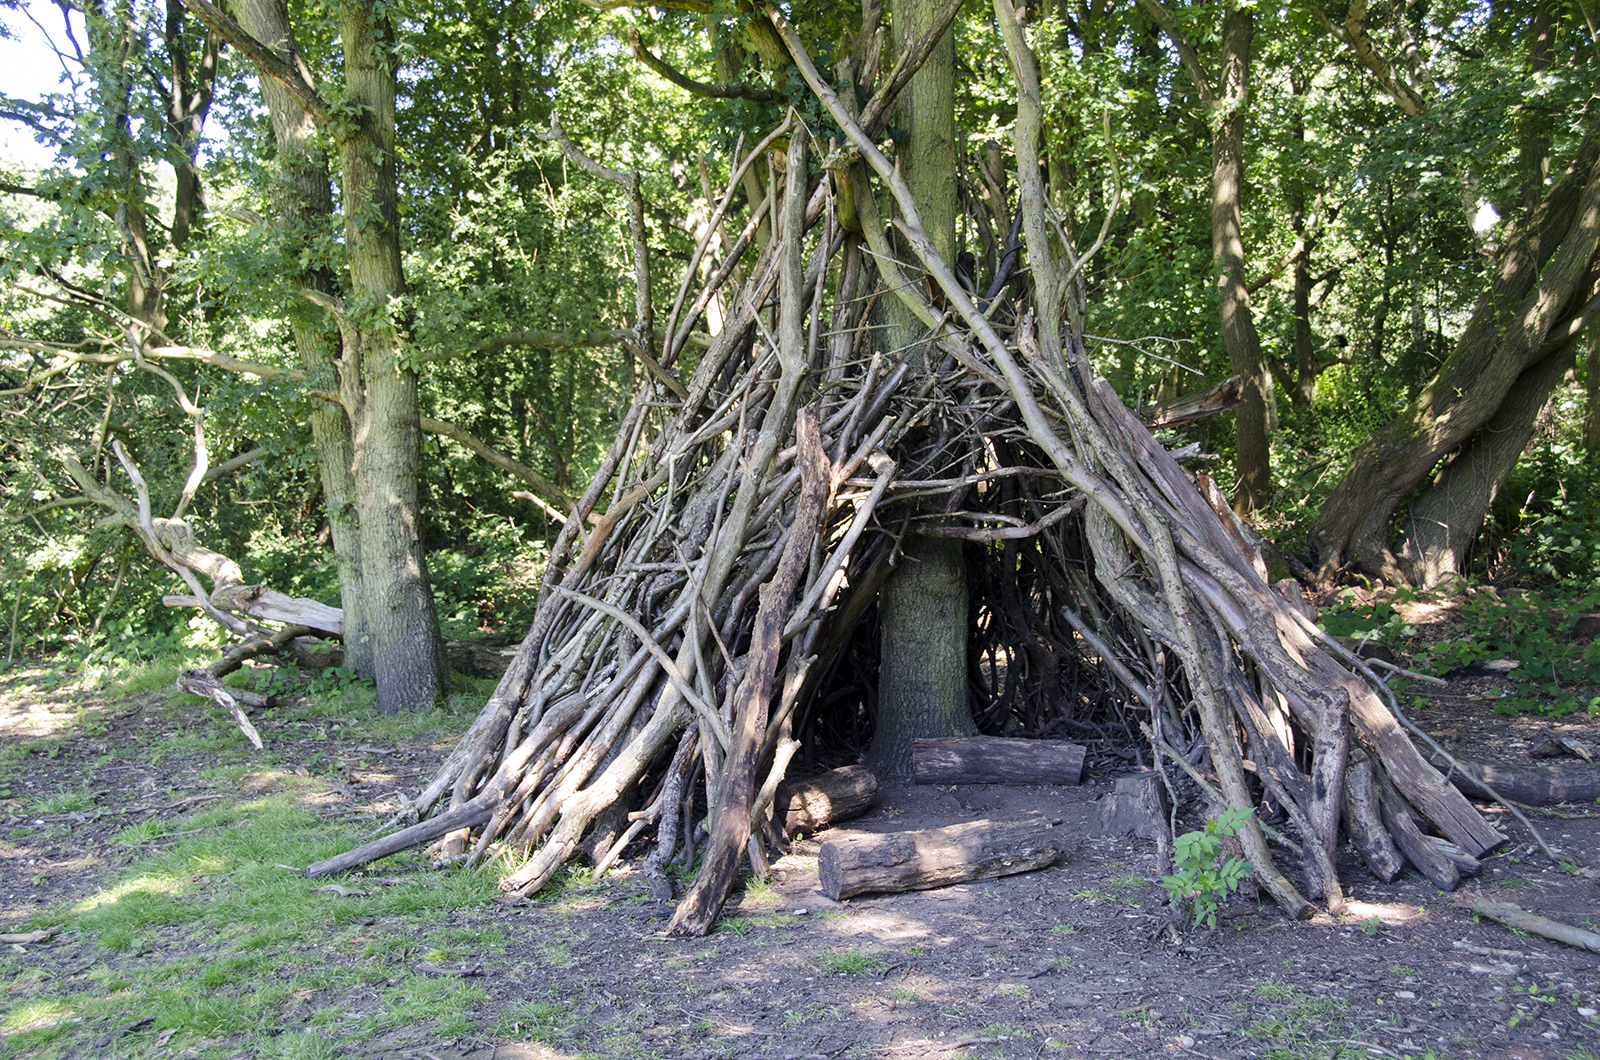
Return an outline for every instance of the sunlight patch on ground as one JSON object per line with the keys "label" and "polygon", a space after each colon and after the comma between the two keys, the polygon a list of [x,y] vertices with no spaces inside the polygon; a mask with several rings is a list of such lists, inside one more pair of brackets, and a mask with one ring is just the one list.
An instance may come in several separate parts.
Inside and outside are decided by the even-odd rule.
{"label": "sunlight patch on ground", "polygon": [[35,699],[9,695],[0,696],[0,736],[38,738],[51,736],[73,725],[77,721],[78,707],[69,700]]}
{"label": "sunlight patch on ground", "polygon": [[889,913],[857,910],[851,912],[848,916],[824,922],[828,930],[836,934],[853,935],[869,935],[876,939],[887,943],[928,938],[933,933],[922,923]]}
{"label": "sunlight patch on ground", "polygon": [[1440,600],[1426,601],[1393,601],[1394,611],[1409,625],[1418,626],[1446,623],[1450,621],[1460,606],[1462,600],[1458,597],[1451,597]]}
{"label": "sunlight patch on ground", "polygon": [[1337,918],[1321,914],[1312,921],[1322,926],[1357,926],[1377,920],[1387,927],[1405,927],[1420,923],[1428,918],[1428,912],[1421,907],[1404,903],[1372,903],[1352,900],[1347,902],[1345,914]]}
{"label": "sunlight patch on ground", "polygon": [[[190,881],[170,876],[152,876],[139,877],[116,884],[85,899],[72,908],[77,912],[88,912],[120,901],[126,897],[137,894],[163,895],[175,898],[183,897],[189,890]],[[194,867],[196,874],[203,873],[206,867],[198,862]],[[218,871],[218,866],[211,866],[211,871]]]}
{"label": "sunlight patch on ground", "polygon": [[7,1037],[24,1032],[44,1029],[67,1021],[72,1016],[72,1008],[58,1001],[41,1000],[22,1003],[8,1012],[0,1026],[0,1037]]}

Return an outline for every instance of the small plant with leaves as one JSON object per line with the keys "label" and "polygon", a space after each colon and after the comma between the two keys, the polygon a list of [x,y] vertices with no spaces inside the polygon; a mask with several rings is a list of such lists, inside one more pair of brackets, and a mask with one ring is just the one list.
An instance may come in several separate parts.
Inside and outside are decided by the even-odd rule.
{"label": "small plant with leaves", "polygon": [[1234,836],[1252,814],[1252,809],[1235,807],[1216,818],[1208,820],[1204,830],[1186,833],[1176,838],[1174,846],[1174,874],[1165,877],[1160,881],[1170,894],[1175,905],[1187,904],[1191,922],[1215,929],[1220,902],[1233,893],[1253,870],[1252,863],[1244,859],[1223,856],[1222,838]]}

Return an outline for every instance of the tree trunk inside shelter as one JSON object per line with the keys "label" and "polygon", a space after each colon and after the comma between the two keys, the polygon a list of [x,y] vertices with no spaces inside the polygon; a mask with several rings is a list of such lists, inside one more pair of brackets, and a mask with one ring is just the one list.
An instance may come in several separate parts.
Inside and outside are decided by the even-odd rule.
{"label": "tree trunk inside shelter", "polygon": [[[908,776],[911,771],[911,745],[916,738],[975,733],[966,690],[967,604],[966,569],[959,541],[913,535],[880,598],[880,663],[876,728],[866,765],[881,776]],[[922,68],[911,78],[898,112],[908,138],[897,157],[931,239],[946,260],[955,261],[956,184],[952,177],[956,164],[954,121],[954,38],[948,29]],[[898,299],[885,299],[893,326],[888,331],[888,347],[908,350],[914,370],[929,371],[926,330]],[[907,51],[932,26],[939,0],[906,0],[895,5],[893,27],[896,54]]]}

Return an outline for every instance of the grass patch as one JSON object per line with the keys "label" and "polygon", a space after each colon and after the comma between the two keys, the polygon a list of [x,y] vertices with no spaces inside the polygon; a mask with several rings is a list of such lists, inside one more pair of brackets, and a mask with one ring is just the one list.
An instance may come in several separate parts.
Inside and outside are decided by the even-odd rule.
{"label": "grass patch", "polygon": [[553,1045],[573,1036],[572,1025],[577,1018],[569,1005],[542,1001],[510,1007],[502,1012],[496,1028],[496,1034],[505,1037],[516,1037]]}
{"label": "grass patch", "polygon": [[[350,848],[362,838],[354,828],[320,817],[310,798],[326,790],[326,781],[273,770],[272,730],[347,727],[360,744],[458,734],[476,708],[470,691],[459,694],[452,709],[381,720],[356,688],[339,702],[290,703],[257,716],[270,751],[254,752],[226,716],[196,723],[196,707],[166,700],[141,704],[141,759],[202,751],[214,757],[200,779],[227,797],[185,817],[134,823],[114,835],[115,846],[140,858],[90,896],[43,910],[13,930],[60,926],[62,944],[81,947],[73,970],[41,975],[39,954],[0,949],[0,1059],[61,1060],[69,1056],[193,1056],[210,1060],[241,1054],[275,1060],[318,1060],[351,1053],[363,1039],[398,1028],[443,1037],[483,1036],[494,1029],[477,1023],[486,981],[422,977],[413,967],[422,960],[451,966],[505,951],[506,939],[498,927],[452,926],[454,911],[484,906],[498,893],[493,872],[431,872],[422,853],[404,853],[372,867],[364,878],[337,881],[357,894],[337,895],[281,866],[299,866]],[[29,812],[46,815],[91,809],[93,793],[87,788],[31,801]],[[136,685],[169,685],[179,662],[141,664]],[[97,1052],[93,1044],[114,1027],[147,1016],[151,1021]],[[94,732],[83,723],[105,717],[92,709],[79,714],[74,738]]]}
{"label": "grass patch", "polygon": [[94,803],[94,794],[86,788],[78,791],[59,794],[34,800],[31,812],[43,815],[53,815],[80,812],[90,809]]}
{"label": "grass patch", "polygon": [[853,948],[841,952],[822,954],[815,959],[817,967],[832,975],[863,977],[875,975],[887,969],[887,961],[881,954],[867,953],[858,949]]}

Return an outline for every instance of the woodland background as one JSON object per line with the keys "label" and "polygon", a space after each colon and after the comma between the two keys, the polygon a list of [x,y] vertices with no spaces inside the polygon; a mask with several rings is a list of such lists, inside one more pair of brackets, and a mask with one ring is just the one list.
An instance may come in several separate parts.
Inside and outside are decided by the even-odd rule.
{"label": "woodland background", "polygon": [[[639,180],[657,304],[671,297],[725,182],[736,142],[764,136],[794,106],[821,141],[833,130],[753,6],[742,2],[290,5],[299,64],[327,108],[301,146],[329,159],[363,136],[350,19],[366,19],[376,68],[393,76],[393,203],[370,202],[337,164],[324,209],[289,218],[280,197],[291,154],[265,103],[257,68],[186,7],[129,2],[59,10],[65,81],[42,103],[0,99],[0,118],[29,127],[56,164],[1,174],[0,539],[10,657],[67,650],[93,663],[217,646],[223,630],[192,610],[160,603],[186,587],[147,552],[117,499],[135,495],[113,441],[144,474],[156,515],[182,514],[204,546],[240,561],[246,580],[330,603],[340,598],[334,541],[359,500],[322,481],[315,428],[336,404],[337,368],[307,352],[307,334],[376,332],[415,390],[422,434],[412,522],[446,636],[526,631],[545,549],[610,443],[641,377],[628,191],[582,172],[546,137],[554,118],[589,157]],[[1043,168],[1064,232],[1082,245],[1105,239],[1088,266],[1085,333],[1097,367],[1131,406],[1158,403],[1240,373],[1222,327],[1228,268],[1213,254],[1213,136],[1222,120],[1242,122],[1241,265],[1262,360],[1245,374],[1260,406],[1194,423],[1171,443],[1199,442],[1222,488],[1284,551],[1323,573],[1433,584],[1445,573],[1405,551],[1432,478],[1388,500],[1355,487],[1374,439],[1453,387],[1449,359],[1537,205],[1583,150],[1600,47],[1584,2],[1167,5],[1053,1],[1026,11],[1047,102]],[[1592,589],[1597,552],[1600,349],[1575,313],[1495,437],[1527,438],[1525,454],[1484,471],[1487,524],[1449,557],[1467,575],[1582,596]],[[1002,265],[1006,243],[989,198],[1005,193],[1017,99],[992,11],[969,3],[955,20],[958,240],[983,288]],[[1249,20],[1248,92],[1221,118],[1192,71],[1228,56],[1225,21]],[[834,66],[862,20],[856,5],[825,3],[789,16],[821,68]],[[364,209],[392,217],[392,276],[374,286],[356,260]],[[769,187],[760,166],[741,185],[724,227],[737,235]],[[1471,438],[1424,462],[1444,469],[1473,449]],[[1337,536],[1339,520],[1376,522],[1378,534]]]}

